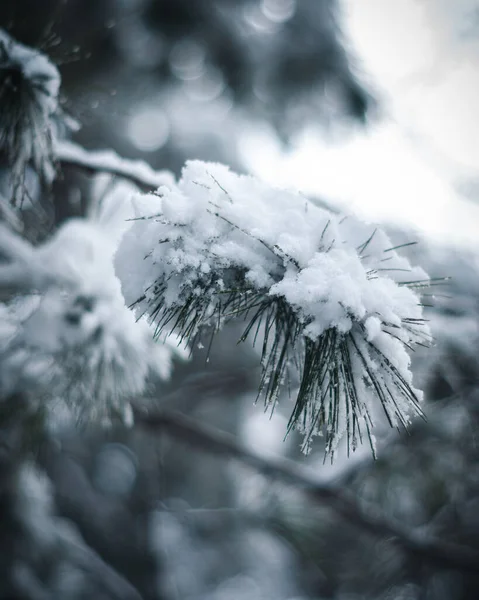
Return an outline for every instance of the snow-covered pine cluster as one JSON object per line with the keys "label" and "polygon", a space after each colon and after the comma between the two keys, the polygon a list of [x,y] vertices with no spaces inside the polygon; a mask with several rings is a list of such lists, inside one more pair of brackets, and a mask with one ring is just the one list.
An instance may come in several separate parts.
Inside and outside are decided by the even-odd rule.
{"label": "snow-covered pine cluster", "polygon": [[43,183],[50,184],[54,178],[53,140],[60,124],[59,116],[58,95],[60,87],[60,76],[58,70],[42,53],[18,43],[3,30],[0,31],[0,149],[6,159],[11,172],[10,180],[12,200],[14,204],[21,204],[27,191],[28,166],[32,168]]}
{"label": "snow-covered pine cluster", "polygon": [[332,453],[343,435],[352,449],[366,436],[374,450],[373,426],[376,409],[383,411],[391,425],[407,424],[411,414],[420,413],[420,392],[413,387],[408,350],[429,340],[418,292],[430,283],[426,274],[398,254],[385,234],[353,219],[335,216],[295,192],[269,187],[255,178],[235,175],[222,165],[189,161],[179,180],[109,155],[93,155],[59,139],[67,130],[55,125],[59,118],[57,99],[60,83],[58,71],[43,55],[14,42],[4,31],[0,35],[0,145],[12,175],[9,190],[9,210],[19,210],[18,192],[26,193],[25,175],[30,168],[44,185],[55,177],[54,161],[63,155],[68,162],[99,171],[122,173],[136,182],[146,179],[145,187],[164,182],[154,193],[134,193],[135,218],[123,226],[125,232],[117,249],[99,225],[88,220],[66,223],[45,245],[33,247],[5,229],[1,245],[0,285],[2,292],[16,290],[15,300],[1,306],[0,363],[3,397],[34,389],[37,399],[62,399],[76,416],[108,421],[116,414],[128,419],[130,399],[142,396],[151,371],[166,376],[171,359],[171,341],[193,345],[206,330],[213,334],[231,319],[245,319],[245,329],[240,341],[250,340],[261,347],[262,374],[258,393],[273,408],[284,388],[296,399],[288,428],[304,432],[304,450],[309,449],[313,434],[326,434],[326,450]]}
{"label": "snow-covered pine cluster", "polygon": [[155,194],[139,195],[135,200],[137,216],[116,252],[115,262],[126,299],[138,316],[148,315],[158,337],[165,329],[177,331],[181,339],[192,345],[207,329],[213,334],[226,322],[237,317],[246,321],[241,341],[248,339],[260,345],[262,374],[258,393],[273,408],[284,386],[293,391],[295,402],[288,429],[297,428],[304,434],[303,450],[309,450],[312,435],[326,434],[326,451],[333,452],[343,434],[353,450],[365,434],[374,450],[373,425],[376,402],[383,409],[391,426],[407,425],[410,413],[420,413],[420,392],[413,387],[408,350],[429,340],[418,291],[429,284],[428,276],[399,255],[384,233],[350,218],[336,216],[310,202],[300,194],[271,187],[252,177],[235,175],[223,165],[189,161],[176,185],[160,187]]}
{"label": "snow-covered pine cluster", "polygon": [[0,249],[11,260],[4,266],[0,266],[0,279],[4,287],[22,277],[22,290],[8,303],[0,304],[0,394],[5,398],[19,393],[32,395],[36,402],[49,409],[52,418],[64,416],[62,406],[78,421],[109,423],[114,416],[128,423],[132,420],[130,401],[143,395],[150,375],[166,379],[170,376],[173,356],[182,354],[173,335],[165,344],[155,344],[146,321],[138,322],[125,304],[113,266],[114,248],[101,228],[94,223],[78,219],[66,223],[46,243],[34,248],[2,227]]}

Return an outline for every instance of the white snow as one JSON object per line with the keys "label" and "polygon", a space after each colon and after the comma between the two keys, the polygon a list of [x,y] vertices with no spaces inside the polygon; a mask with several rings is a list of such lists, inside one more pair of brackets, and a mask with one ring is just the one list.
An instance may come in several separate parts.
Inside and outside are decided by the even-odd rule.
{"label": "white snow", "polygon": [[56,111],[58,102],[58,94],[60,86],[60,75],[58,69],[49,60],[45,55],[32,48],[23,45],[17,42],[2,29],[0,29],[0,44],[6,51],[5,59],[9,64],[21,66],[22,72],[25,77],[33,82],[37,82],[41,84],[41,88],[37,88],[36,98],[42,105],[46,114],[51,115]]}
{"label": "white snow", "polygon": [[[135,305],[138,314],[153,314],[153,320],[161,318],[163,310],[183,306],[190,298],[196,298],[203,313],[203,322],[216,315],[222,298],[232,289],[238,288],[267,297],[281,297],[292,307],[303,327],[303,336],[316,340],[332,327],[342,334],[364,331],[358,335],[358,342],[368,368],[394,389],[391,373],[381,374],[381,358],[369,348],[370,342],[399,373],[405,382],[411,385],[410,360],[404,346],[421,341],[429,334],[422,322],[422,307],[414,290],[402,283],[427,280],[427,276],[421,269],[411,267],[406,259],[398,255],[385,234],[353,219],[335,215],[311,203],[297,192],[272,187],[253,177],[235,174],[223,165],[190,161],[186,165],[177,184],[159,187],[157,194],[141,195],[136,198],[137,216],[121,241],[115,260],[127,302]],[[351,364],[366,399],[371,394],[362,383],[366,364],[356,357]],[[391,399],[390,418],[395,423],[398,412],[408,413],[407,402],[403,399]],[[338,416],[338,429],[346,430],[346,411]],[[405,319],[419,320],[406,325]]]}
{"label": "white snow", "polygon": [[54,146],[54,152],[57,159],[63,161],[83,166],[97,171],[116,174],[132,180],[138,185],[154,188],[163,185],[171,184],[174,180],[173,175],[168,171],[164,170],[160,171],[156,171],[143,161],[139,160],[129,160],[121,157],[112,150],[105,150],[93,151],[87,150],[71,141],[63,140],[57,140]]}
{"label": "white snow", "polygon": [[64,401],[75,418],[108,422],[114,415],[128,419],[131,412],[129,402],[140,399],[146,388],[149,376],[153,374],[166,380],[169,376],[174,355],[181,357],[184,350],[173,348],[174,339],[165,344],[155,343],[150,329],[144,320],[138,322],[133,313],[125,304],[113,264],[114,247],[101,227],[88,221],[77,219],[65,223],[55,235],[44,244],[31,252],[31,269],[48,268],[51,282],[45,293],[19,299],[8,309],[0,304],[0,349],[2,356],[0,363],[1,394],[5,396],[14,392],[35,390],[35,394],[55,410],[55,404]]}

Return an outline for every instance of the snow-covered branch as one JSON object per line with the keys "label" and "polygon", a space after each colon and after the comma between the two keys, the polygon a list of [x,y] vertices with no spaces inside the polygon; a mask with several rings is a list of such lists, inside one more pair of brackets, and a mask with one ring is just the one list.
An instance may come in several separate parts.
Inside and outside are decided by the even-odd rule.
{"label": "snow-covered branch", "polygon": [[411,414],[421,414],[421,392],[413,387],[408,351],[418,344],[427,344],[429,336],[418,292],[431,282],[422,269],[412,267],[383,232],[350,218],[345,219],[319,208],[298,193],[271,187],[254,178],[234,174],[224,165],[188,162],[177,184],[161,187],[158,194],[136,196],[137,218],[125,235],[115,258],[126,299],[140,314],[147,314],[160,332],[166,325],[177,330],[180,336],[192,344],[205,328],[220,329],[226,321],[242,317],[247,325],[239,341],[262,339],[260,394],[271,408],[276,403],[284,387],[292,388],[295,402],[288,429],[298,428],[304,435],[303,449],[308,452],[313,435],[325,434],[327,451],[333,453],[343,435],[352,451],[365,438],[374,450],[373,426],[378,412],[383,412],[391,426],[407,426]]}
{"label": "snow-covered branch", "polygon": [[55,157],[58,163],[65,166],[71,165],[93,173],[109,173],[130,180],[143,190],[152,190],[164,185],[170,185],[174,180],[173,175],[168,171],[155,171],[146,162],[139,160],[129,160],[121,157],[112,150],[90,151],[70,141],[63,140],[56,142],[54,149]]}
{"label": "snow-covered branch", "polygon": [[11,183],[13,191],[13,204],[22,205],[26,188],[26,165],[31,165],[43,183],[50,184],[54,177],[52,143],[57,131],[60,120],[58,108],[58,94],[60,86],[60,76],[58,70],[45,55],[34,49],[26,47],[15,40],[5,31],[0,28],[0,91],[1,99],[0,122],[0,148],[11,171]]}

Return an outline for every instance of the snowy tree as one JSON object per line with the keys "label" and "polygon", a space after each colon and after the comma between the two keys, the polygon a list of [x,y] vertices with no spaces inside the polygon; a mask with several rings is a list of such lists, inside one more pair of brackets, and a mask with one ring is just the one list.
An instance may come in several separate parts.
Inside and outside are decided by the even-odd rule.
{"label": "snowy tree", "polygon": [[[407,424],[409,411],[419,411],[420,393],[413,389],[405,347],[426,342],[429,335],[416,290],[430,285],[427,275],[399,257],[385,234],[329,214],[298,194],[269,187],[252,178],[235,175],[220,165],[188,162],[178,183],[164,173],[152,178],[164,183],[152,193],[132,198],[137,221],[126,231],[115,254],[97,225],[84,220],[64,224],[54,236],[35,249],[5,230],[3,243],[6,262],[3,287],[24,287],[24,292],[42,294],[5,345],[5,367],[13,382],[4,377],[5,394],[18,393],[32,372],[48,372],[47,393],[64,399],[75,412],[91,412],[94,418],[107,419],[116,411],[128,420],[129,399],[142,394],[149,370],[153,368],[155,355],[147,343],[147,336],[129,306],[155,326],[155,336],[176,334],[192,346],[205,328],[217,331],[227,319],[243,317],[248,321],[241,339],[245,341],[254,329],[262,344],[260,393],[274,407],[283,383],[299,374],[299,388],[290,427],[301,426],[307,447],[313,433],[327,433],[327,452],[332,452],[345,431],[354,450],[365,429],[372,446],[373,408],[367,396],[376,396],[392,425]],[[91,156],[62,141],[54,126],[60,82],[57,69],[42,55],[21,45],[3,33],[5,107],[2,130],[11,194],[2,200],[8,213],[28,197],[26,174],[30,168],[44,187],[53,181],[55,157],[121,171],[124,164],[113,155]],[[48,355],[52,364],[36,366],[36,353],[41,361]],[[134,172],[139,178],[148,169],[138,164]],[[407,277],[391,278],[394,272],[407,273]]]}
{"label": "snowy tree", "polygon": [[[429,561],[471,570],[479,564],[474,549],[421,536],[360,507],[349,494],[318,482],[287,461],[268,461],[228,437],[200,425],[180,413],[165,410],[155,394],[158,383],[169,379],[175,362],[187,361],[200,346],[214,347],[216,337],[232,322],[241,327],[238,341],[259,348],[257,397],[271,413],[292,399],[292,409],[284,434],[299,430],[304,453],[311,450],[314,435],[324,437],[324,455],[333,458],[343,442],[349,455],[364,441],[376,456],[375,427],[409,428],[415,416],[422,416],[422,393],[412,380],[411,351],[432,342],[421,294],[444,280],[431,278],[402,253],[412,242],[394,242],[378,227],[361,223],[353,216],[334,213],[296,191],[272,187],[251,176],[239,175],[220,163],[188,160],[178,177],[142,162],[122,158],[112,151],[90,151],[70,140],[79,125],[62,110],[59,100],[61,81],[58,69],[41,50],[23,45],[2,29],[0,33],[0,207],[2,216],[0,244],[0,384],[2,431],[1,471],[4,543],[12,547],[2,573],[4,598],[137,598],[139,593],[89,546],[74,526],[56,511],[53,491],[37,455],[49,448],[65,427],[144,428],[183,439],[215,453],[230,455],[265,474],[303,489],[310,501],[327,504],[337,516],[369,532],[392,536],[401,550]],[[199,3],[192,13],[185,3],[150,3],[146,12],[162,31],[168,49],[170,77],[180,70],[186,83],[198,57],[205,55],[236,97],[262,115],[266,98],[272,98],[271,122],[286,137],[315,105],[306,82],[336,87],[347,113],[363,117],[368,101],[338,40],[329,2],[307,3],[294,15],[293,2],[264,2],[261,14],[251,2],[246,15],[256,33],[248,36],[236,28],[238,5],[220,2]],[[60,190],[68,195],[61,173],[69,168],[95,175],[86,215],[49,227],[52,199]],[[301,22],[318,11],[322,14],[324,61],[298,80],[294,92],[284,92],[299,64],[308,63],[308,56],[295,53]],[[229,54],[220,52],[225,43],[249,46],[238,54],[249,66],[223,64]],[[257,55],[264,47],[265,14],[270,27],[268,52],[282,60],[261,62]],[[183,535],[166,511],[161,517],[162,527],[174,537]],[[202,54],[198,39],[207,28],[222,32],[219,40],[211,33]],[[190,40],[169,39],[175,27],[190,32]],[[115,450],[108,459],[130,464],[131,458]],[[275,26],[285,21],[289,38]],[[313,42],[305,50],[315,56],[318,50]],[[184,596],[194,597],[186,580]],[[193,555],[194,542],[183,541]]]}

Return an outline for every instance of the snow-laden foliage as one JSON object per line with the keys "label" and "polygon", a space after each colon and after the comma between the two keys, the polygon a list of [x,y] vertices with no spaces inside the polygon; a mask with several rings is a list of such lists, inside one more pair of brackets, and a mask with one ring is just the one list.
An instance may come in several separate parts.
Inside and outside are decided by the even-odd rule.
{"label": "snow-laden foliage", "polygon": [[0,150],[6,159],[11,172],[11,180],[13,187],[12,201],[18,203],[22,200],[25,189],[26,166],[30,164],[43,182],[50,183],[54,176],[52,143],[55,131],[54,116],[58,108],[58,95],[60,84],[60,76],[56,67],[42,54],[15,41],[4,31],[0,29]]}
{"label": "snow-laden foliage", "polygon": [[308,449],[313,435],[326,433],[327,451],[333,452],[344,433],[352,450],[365,433],[374,446],[372,432],[375,399],[391,425],[408,424],[410,413],[419,413],[421,393],[413,388],[407,349],[426,342],[429,337],[417,291],[430,283],[426,274],[398,255],[385,234],[351,219],[338,217],[314,205],[299,193],[272,188],[252,177],[236,175],[220,164],[188,162],[177,185],[160,187],[156,193],[136,197],[137,218],[124,236],[115,259],[125,296],[138,315],[148,315],[158,334],[166,328],[176,330],[181,338],[191,342],[208,326],[215,331],[231,318],[242,317],[247,322],[241,341],[261,339],[262,348],[260,393],[273,408],[284,383],[296,388],[294,409],[288,426],[304,432],[304,450]]}
{"label": "snow-laden foliage", "polygon": [[144,393],[148,377],[153,374],[163,378],[169,378],[172,356],[182,352],[173,346],[173,339],[169,345],[154,343],[146,322],[137,322],[132,312],[126,307],[121,291],[120,283],[114,272],[112,258],[114,249],[101,229],[93,224],[82,220],[72,220],[64,225],[47,243],[32,252],[30,269],[41,272],[46,264],[50,275],[46,290],[32,296],[18,298],[9,305],[0,305],[0,390],[3,396],[32,391],[40,402],[50,401],[53,408],[61,402],[65,403],[77,419],[107,422],[114,416],[129,420],[131,416],[130,401]]}

